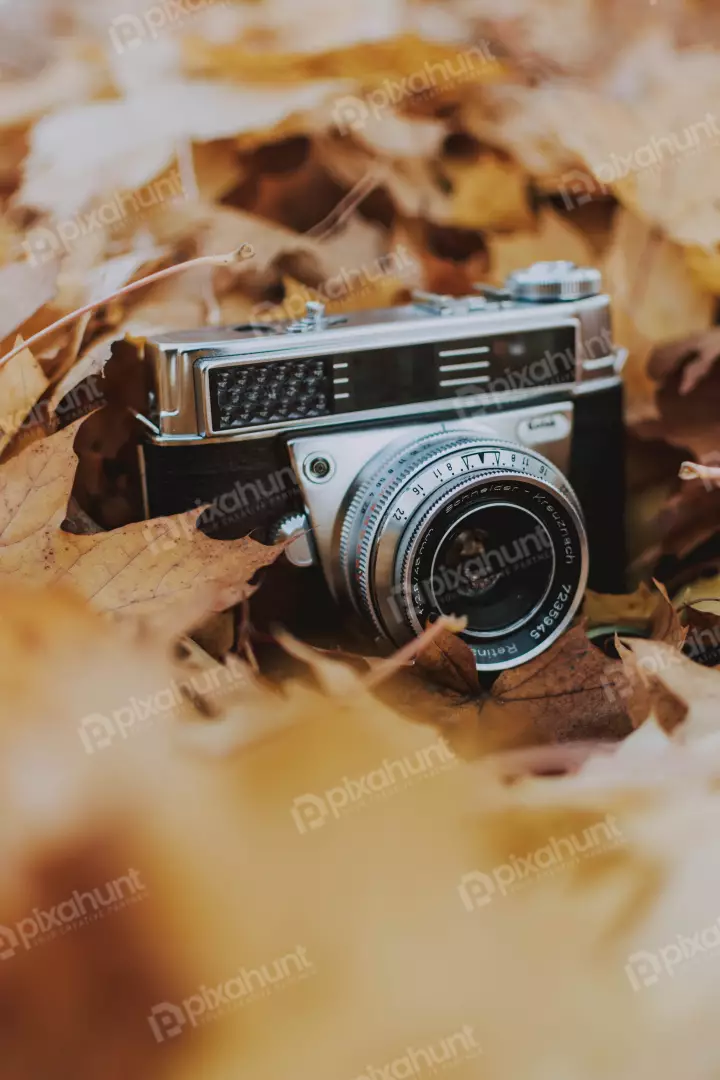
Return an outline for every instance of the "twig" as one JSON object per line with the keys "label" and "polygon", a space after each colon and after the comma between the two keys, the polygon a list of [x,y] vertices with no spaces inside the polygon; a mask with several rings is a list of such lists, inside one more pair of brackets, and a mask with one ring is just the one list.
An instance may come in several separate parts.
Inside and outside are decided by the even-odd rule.
{"label": "twig", "polygon": [[195,258],[167,268],[142,278],[115,291],[106,297],[88,304],[65,316],[14,347],[10,352],[0,359],[0,366],[7,363],[26,349],[31,348],[55,332],[116,299],[148,285],[156,283],[178,274],[188,269],[200,266],[230,266],[254,257],[255,252],[251,245],[245,244],[228,254]]}

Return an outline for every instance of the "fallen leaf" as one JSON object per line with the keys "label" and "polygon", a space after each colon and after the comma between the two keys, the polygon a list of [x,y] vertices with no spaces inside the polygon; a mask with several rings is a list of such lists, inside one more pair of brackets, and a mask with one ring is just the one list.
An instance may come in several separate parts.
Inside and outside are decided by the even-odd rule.
{"label": "fallen leaf", "polygon": [[607,657],[589,641],[584,626],[578,625],[566,633],[544,653],[520,667],[503,671],[493,685],[490,697],[481,711],[479,722],[481,730],[486,722],[522,728],[537,742],[592,738],[615,739],[623,737],[630,729],[621,692],[622,684],[621,664]]}
{"label": "fallen leaf", "polygon": [[181,515],[132,524],[111,532],[82,536],[61,531],[77,465],[73,446],[81,421],[26,450],[0,468],[2,511],[0,518],[0,577],[8,581],[39,586],[54,583],[71,585],[97,609],[117,614],[166,619],[174,610],[192,609],[195,626],[201,619],[195,614],[198,605],[207,612],[227,609],[250,594],[249,581],[255,572],[275,560],[279,549],[265,547],[247,538],[228,542],[210,540],[195,527],[203,508]]}
{"label": "fallen leaf", "polygon": [[12,334],[55,296],[58,267],[54,262],[48,261],[36,266],[31,262],[10,263],[0,269],[0,343]]}
{"label": "fallen leaf", "polygon": [[0,105],[0,128],[10,128],[25,125],[54,109],[88,99],[107,87],[107,78],[100,65],[88,62],[88,55],[82,56],[71,41],[67,41],[56,60],[32,77],[3,81],[3,93]]}
{"label": "fallen leaf", "polygon": [[455,651],[450,662],[446,656],[431,657],[431,676],[440,670],[446,688],[452,681],[452,688],[440,691],[429,684],[420,660],[421,674],[399,672],[387,687],[379,687],[379,694],[403,715],[439,725],[457,754],[471,760],[501,750],[579,740],[616,740],[627,735],[632,728],[627,707],[633,692],[620,662],[605,655],[588,640],[584,626],[577,626],[561,637],[549,650],[522,666],[499,673],[490,690],[478,691],[477,683],[469,682],[469,673]]}
{"label": "fallen leaf", "polygon": [[447,224],[462,228],[511,233],[517,231],[522,232],[532,227],[534,220],[527,174],[515,161],[506,156],[484,150],[479,152],[476,157],[442,158],[439,163],[439,170],[450,186],[447,214],[437,220],[439,224]]}
{"label": "fallen leaf", "polygon": [[[38,401],[49,385],[48,381],[43,370],[29,349],[24,349],[9,362],[0,366],[0,396],[2,412],[0,419],[0,454],[2,454],[25,422]],[[23,340],[19,336],[14,344],[18,346]]]}
{"label": "fallen leaf", "polygon": [[590,627],[606,627],[620,625],[642,630],[648,627],[659,606],[659,596],[643,581],[633,594],[601,594],[587,589],[584,600],[583,615]]}
{"label": "fallen leaf", "polygon": [[720,585],[720,579],[706,579],[697,590],[699,597],[693,604],[686,598],[686,605],[683,610],[683,617],[688,630],[684,651],[689,658],[708,667],[718,667],[720,663],[720,592],[717,599],[713,599],[712,595]]}
{"label": "fallen leaf", "polygon": [[461,694],[480,695],[480,688],[474,655],[468,645],[456,634],[443,630],[441,634],[435,638],[419,653],[415,663],[421,672],[442,685]]}
{"label": "fallen leaf", "polygon": [[[185,55],[189,70],[196,75],[221,75],[245,82],[303,82],[307,80],[354,79],[368,84],[394,82],[401,87],[401,95],[451,94],[470,86],[491,83],[502,76],[502,67],[489,52],[477,47],[459,47],[439,42],[425,41],[414,34],[402,34],[389,40],[368,41],[364,32],[363,42],[322,52],[281,54],[250,48],[247,42],[213,43],[198,39],[185,43]],[[361,99],[355,97],[356,109],[362,105]]]}
{"label": "fallen leaf", "polygon": [[669,338],[700,332],[711,325],[714,315],[714,297],[700,287],[688,276],[682,249],[629,211],[621,208],[615,218],[613,238],[602,265],[604,284],[612,298],[614,333],[617,342],[629,350],[629,358],[624,371],[628,419],[631,424],[638,418],[657,415],[657,397],[649,360],[655,346]]}
{"label": "fallen leaf", "polygon": [[[663,692],[667,703],[668,693],[673,700],[673,716],[670,724],[666,718],[663,726],[668,730],[674,730],[681,739],[693,739],[716,733],[720,730],[720,671],[697,664],[665,643],[635,640],[626,644],[636,660],[638,676],[648,688],[651,705],[657,710],[658,706],[657,687]],[[667,714],[667,709],[661,706],[661,712]]]}
{"label": "fallen leaf", "polygon": [[[93,200],[118,192],[139,190],[163,172],[175,157],[179,140],[209,141],[236,135],[242,131],[258,132],[258,142],[291,112],[302,112],[317,107],[337,84],[319,84],[289,91],[280,89],[242,89],[209,83],[177,81],[156,85],[151,95],[136,94],[125,99],[84,104],[48,115],[35,126],[19,200],[24,205],[46,210],[62,221],[71,220]],[[64,149],[70,144],[77,149],[71,164]]]}
{"label": "fallen leaf", "polygon": [[679,613],[673,604],[664,585],[655,579],[654,584],[660,593],[661,599],[652,618],[650,628],[650,638],[670,645],[682,650],[688,632],[681,622]]}

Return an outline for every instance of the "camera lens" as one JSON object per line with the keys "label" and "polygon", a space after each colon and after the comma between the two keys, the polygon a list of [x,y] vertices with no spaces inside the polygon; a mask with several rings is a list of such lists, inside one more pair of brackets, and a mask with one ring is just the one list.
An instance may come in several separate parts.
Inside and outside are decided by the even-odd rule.
{"label": "camera lens", "polygon": [[338,533],[336,588],[380,636],[400,646],[440,614],[464,617],[468,623],[462,635],[472,649],[478,669],[492,671],[519,665],[548,648],[570,623],[581,602],[588,574],[588,553],[582,514],[576,497],[560,470],[537,452],[515,444],[462,431],[444,432],[389,447],[370,461],[356,479]]}
{"label": "camera lens", "polygon": [[438,548],[431,575],[434,597],[439,613],[466,617],[469,634],[489,635],[503,634],[522,623],[539,608],[551,585],[555,558],[550,535],[538,518],[521,507],[507,504],[485,506],[471,512],[451,527]]}

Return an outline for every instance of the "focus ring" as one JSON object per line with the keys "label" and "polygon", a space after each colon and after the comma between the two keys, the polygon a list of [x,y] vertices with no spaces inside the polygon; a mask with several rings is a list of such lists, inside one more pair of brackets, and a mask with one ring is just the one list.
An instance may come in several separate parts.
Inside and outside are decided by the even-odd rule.
{"label": "focus ring", "polygon": [[476,443],[478,439],[470,436],[460,438],[436,434],[425,437],[428,443],[432,440],[433,445],[428,445],[423,453],[416,453],[413,460],[403,468],[403,459],[408,453],[407,443],[403,445],[395,456],[385,460],[380,472],[386,474],[393,470],[381,486],[372,510],[360,524],[356,544],[356,556],[352,560],[350,556],[350,541],[363,504],[378,481],[377,472],[359,489],[347,511],[341,537],[340,555],[346,574],[346,583],[351,595],[355,592],[365,614],[369,616],[380,632],[385,633],[376,618],[370,594],[370,563],[376,535],[376,527],[382,520],[394,497],[405,484],[426,467],[453,450]]}

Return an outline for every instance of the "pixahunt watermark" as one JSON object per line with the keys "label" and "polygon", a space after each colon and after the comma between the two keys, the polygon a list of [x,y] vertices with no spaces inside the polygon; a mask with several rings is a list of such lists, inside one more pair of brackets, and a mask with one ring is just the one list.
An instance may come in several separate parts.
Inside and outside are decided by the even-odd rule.
{"label": "pixahunt watermark", "polygon": [[667,648],[649,655],[634,658],[633,671],[632,675],[618,669],[617,661],[609,663],[602,677],[601,686],[608,701],[615,707],[624,707],[624,703],[635,695],[639,681],[646,689],[651,689],[656,679],[662,682],[663,674],[689,660],[707,666],[716,666],[720,661],[720,625],[704,627],[694,627],[690,629],[683,645],[682,650]]}
{"label": "pixahunt watermark", "polygon": [[339,785],[328,789],[320,795],[308,793],[295,798],[291,810],[292,817],[300,835],[323,827],[331,820],[338,820],[342,815],[358,811],[379,800],[385,800],[416,783],[433,777],[457,765],[457,758],[443,739],[439,737],[434,743],[402,758],[392,759],[387,758],[376,768],[361,776],[351,778],[346,776]]}
{"label": "pixahunt watermark", "polygon": [[483,1052],[481,1047],[475,1039],[473,1026],[464,1025],[461,1029],[433,1043],[415,1047],[409,1045],[396,1057],[390,1061],[377,1065],[367,1065],[363,1073],[354,1078],[354,1080],[408,1080],[436,1075],[440,1072],[448,1070],[480,1056]]}
{"label": "pixahunt watermark", "polygon": [[[506,584],[513,577],[540,565],[550,568],[554,551],[550,535],[542,523],[538,522],[537,526],[528,533],[498,547],[486,547],[483,539],[472,528],[461,532],[457,536],[458,556],[456,563],[436,564],[431,578],[412,583],[413,602],[419,606],[437,608],[442,611],[454,610],[454,605],[465,604],[469,601],[480,602],[484,596],[491,601],[493,591]],[[393,616],[400,625],[406,621],[407,604],[404,584],[393,589],[389,603]]]}
{"label": "pixahunt watermark", "polygon": [[689,936],[678,934],[674,940],[653,951],[641,950],[630,955],[625,966],[625,972],[634,992],[656,985],[664,976],[675,977],[677,967],[692,959],[710,953],[720,957],[720,916],[713,923]]}
{"label": "pixahunt watermark", "polygon": [[215,986],[202,985],[192,994],[179,1003],[164,1002],[153,1006],[147,1019],[155,1041],[161,1043],[179,1036],[189,1026],[194,1029],[220,1019],[237,1010],[308,978],[316,973],[315,965],[307,958],[307,948],[298,945],[295,950],[257,968],[243,967],[226,980]]}
{"label": "pixahunt watermark", "polygon": [[[287,505],[289,496],[298,491],[297,477],[289,465],[261,477],[257,477],[252,481],[237,480],[231,488],[216,497],[205,509],[198,520],[194,510],[171,518],[150,519],[142,531],[149,550],[154,553],[168,551],[184,540],[191,539],[199,523],[205,532],[211,534],[243,522],[253,522],[259,513],[267,511],[278,504],[281,508]],[[195,510],[206,505],[201,499],[195,499]]]}
{"label": "pixahunt watermark", "polygon": [[659,136],[653,136],[628,154],[611,154],[607,160],[592,163],[589,172],[576,169],[563,174],[559,191],[568,210],[586,204],[594,198],[603,197],[611,193],[611,186],[631,175],[649,171],[658,172],[671,165],[679,164],[691,156],[705,151],[720,142],[720,129],[715,115],[709,112],[704,119],[686,127],[680,132],[672,132]]}
{"label": "pixahunt watermark", "polygon": [[489,905],[493,900],[524,888],[541,878],[552,876],[578,863],[582,859],[596,856],[614,848],[625,841],[613,815],[607,814],[603,820],[585,828],[580,834],[576,833],[559,837],[551,836],[546,843],[523,856],[510,855],[509,861],[498,865],[488,871],[473,870],[463,876],[457,887],[465,911],[471,912]]}
{"label": "pixahunt watermark", "polygon": [[40,401],[28,412],[24,409],[3,413],[0,417],[0,436],[19,434],[26,433],[36,427],[46,428],[56,417],[64,428],[76,419],[105,403],[106,397],[101,387],[99,377],[89,376],[65,395],[52,411],[47,401]]}
{"label": "pixahunt watermark", "polygon": [[227,0],[164,0],[149,7],[139,14],[133,13],[120,14],[112,20],[109,30],[112,47],[118,55],[137,48],[147,41],[156,40],[165,32],[183,28],[195,16],[212,8],[229,6]]}
{"label": "pixahunt watermark", "polygon": [[[522,363],[526,348],[523,343],[509,343],[508,355],[516,359],[515,364],[509,364],[500,372],[495,371],[486,382],[473,383],[459,388],[457,397],[460,404],[464,399],[481,397],[483,410],[507,407],[507,393],[526,392],[540,388],[573,383],[582,373],[581,363],[613,359],[615,350],[611,334],[606,328],[597,334],[584,339],[582,356],[578,357],[572,348],[553,353],[547,349],[541,357]],[[459,416],[472,415],[477,406],[459,404],[458,411]]]}
{"label": "pixahunt watermark", "polygon": [[85,717],[77,729],[84,751],[90,755],[109,748],[119,740],[124,741],[134,734],[145,729],[148,724],[192,701],[203,700],[210,703],[225,694],[231,693],[244,683],[244,674],[240,666],[219,664],[210,669],[197,672],[187,679],[173,680],[171,684],[145,698],[132,696],[128,702],[108,715],[97,713]]}
{"label": "pixahunt watermark", "polygon": [[401,79],[386,78],[380,85],[363,97],[348,95],[337,100],[333,112],[333,121],[340,134],[363,130],[371,116],[378,120],[387,111],[397,108],[402,102],[420,97],[430,97],[471,79],[485,66],[498,63],[489,42],[484,41],[479,44],[457,53],[455,57],[435,62],[426,61],[423,67]]}
{"label": "pixahunt watermark", "polygon": [[172,204],[184,201],[187,197],[178,168],[168,174],[133,192],[118,192],[110,199],[88,213],[83,213],[50,226],[39,226],[29,231],[22,246],[31,266],[41,266],[64,254],[69,254],[78,242],[94,232],[120,225],[147,210],[163,204]]}
{"label": "pixahunt watermark", "polygon": [[371,263],[348,269],[344,268],[311,289],[301,286],[279,304],[264,302],[255,306],[250,321],[262,325],[285,320],[293,323],[306,315],[306,306],[309,301],[319,300],[328,304],[362,296],[373,288],[381,280],[393,278],[411,281],[419,266],[407,247],[401,244],[390,251],[380,256]]}
{"label": "pixahunt watermark", "polygon": [[12,958],[21,950],[26,951],[72,932],[146,899],[148,894],[137,870],[129,869],[127,874],[86,892],[74,891],[71,895],[50,909],[34,908],[30,914],[16,923],[13,927],[0,926],[0,960],[6,961]]}

